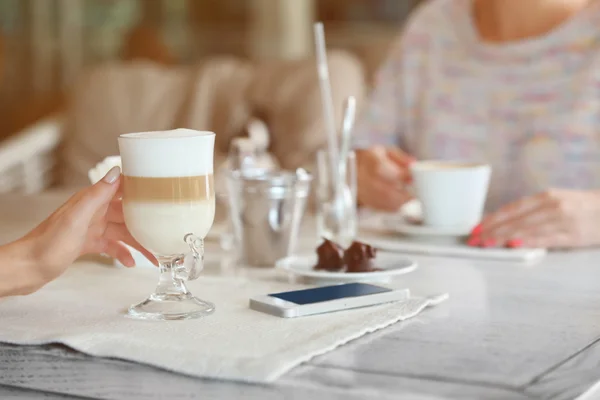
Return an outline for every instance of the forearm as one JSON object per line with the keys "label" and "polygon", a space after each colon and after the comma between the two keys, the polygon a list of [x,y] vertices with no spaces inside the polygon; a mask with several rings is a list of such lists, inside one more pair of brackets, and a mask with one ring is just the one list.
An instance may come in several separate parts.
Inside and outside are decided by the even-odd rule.
{"label": "forearm", "polygon": [[590,217],[590,220],[596,228],[595,230],[600,232],[600,190],[593,189],[593,190],[586,191],[587,196],[583,200],[582,198],[580,207],[588,208]]}
{"label": "forearm", "polygon": [[42,279],[40,278],[35,261],[31,253],[29,242],[23,238],[14,242],[0,246],[0,297],[29,294],[40,288]]}

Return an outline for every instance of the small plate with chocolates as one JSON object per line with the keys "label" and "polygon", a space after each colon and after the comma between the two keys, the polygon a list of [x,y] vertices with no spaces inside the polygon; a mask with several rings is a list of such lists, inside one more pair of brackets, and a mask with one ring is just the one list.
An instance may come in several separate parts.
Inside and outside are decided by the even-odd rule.
{"label": "small plate with chocolates", "polygon": [[302,256],[302,255],[287,257],[277,261],[276,267],[299,276],[320,280],[344,282],[369,281],[385,281],[395,276],[404,274],[414,271],[418,265],[413,261],[393,252],[382,252],[368,244],[356,241],[346,249],[331,240],[325,239],[316,249],[316,254]]}

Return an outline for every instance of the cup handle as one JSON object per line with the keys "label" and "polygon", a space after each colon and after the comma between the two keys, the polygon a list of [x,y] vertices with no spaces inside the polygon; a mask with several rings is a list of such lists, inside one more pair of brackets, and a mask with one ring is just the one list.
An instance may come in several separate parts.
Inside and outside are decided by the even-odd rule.
{"label": "cup handle", "polygon": [[173,274],[174,278],[186,281],[190,281],[198,279],[199,276],[204,267],[204,241],[193,234],[190,233],[185,235],[184,240],[190,248],[190,252],[184,256],[173,270]]}

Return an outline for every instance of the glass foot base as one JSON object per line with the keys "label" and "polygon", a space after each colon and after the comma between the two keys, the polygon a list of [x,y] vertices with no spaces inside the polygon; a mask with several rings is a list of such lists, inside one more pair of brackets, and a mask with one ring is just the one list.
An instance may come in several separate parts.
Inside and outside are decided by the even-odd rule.
{"label": "glass foot base", "polygon": [[177,294],[161,295],[153,294],[146,300],[136,305],[131,306],[128,311],[128,316],[136,319],[153,320],[181,320],[198,318],[212,314],[215,309],[214,304],[199,299],[189,294]]}

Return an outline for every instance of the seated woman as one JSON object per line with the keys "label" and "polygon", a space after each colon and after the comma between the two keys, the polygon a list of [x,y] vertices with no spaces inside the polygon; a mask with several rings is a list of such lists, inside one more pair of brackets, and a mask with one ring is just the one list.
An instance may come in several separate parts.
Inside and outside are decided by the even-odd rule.
{"label": "seated woman", "polygon": [[32,293],[60,275],[81,255],[96,253],[104,253],[119,260],[124,266],[133,267],[135,262],[128,249],[121,242],[126,243],[138,249],[152,261],[156,259],[135,241],[125,226],[119,189],[120,185],[120,169],[114,166],[101,181],[82,190],[71,198],[43,222],[24,237],[5,245],[0,245],[0,297]]}
{"label": "seated woman", "polygon": [[589,0],[430,0],[420,7],[410,20],[379,74],[376,87],[363,119],[357,127],[359,202],[363,205],[387,211],[395,211],[411,198],[405,186],[410,179],[407,167],[413,159],[482,160],[490,163],[493,169],[487,206],[489,213],[474,230],[469,243],[475,246],[486,244],[501,246],[508,242],[519,245],[564,248],[600,245],[600,1]]}

